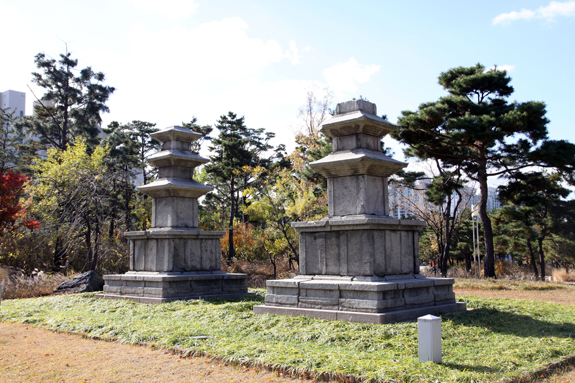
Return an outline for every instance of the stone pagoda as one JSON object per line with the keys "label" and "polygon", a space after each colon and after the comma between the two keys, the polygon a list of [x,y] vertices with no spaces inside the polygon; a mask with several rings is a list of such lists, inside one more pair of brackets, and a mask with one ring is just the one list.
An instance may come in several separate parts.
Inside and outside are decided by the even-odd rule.
{"label": "stone pagoda", "polygon": [[122,275],[105,275],[104,293],[96,296],[101,298],[126,299],[144,303],[159,303],[181,299],[224,297],[232,297],[247,294],[246,274],[232,274],[221,271],[221,253],[220,240],[226,232],[200,230],[198,220],[198,198],[212,190],[212,188],[199,183],[193,179],[194,170],[197,166],[210,162],[191,151],[191,142],[201,138],[201,134],[180,126],[173,126],[151,134],[152,138],[162,143],[161,151],[150,156],[147,161],[159,170],[157,179],[150,184],[138,186],[138,190],[152,197],[152,226],[150,230],[126,232],[125,236],[130,240],[130,271]]}
{"label": "stone pagoda", "polygon": [[333,152],[326,157],[310,164],[312,168],[327,178],[329,217],[319,221],[291,223],[299,234],[299,275],[292,279],[268,281],[265,305],[253,307],[255,312],[300,316],[304,315],[322,319],[372,323],[391,323],[429,314],[435,314],[466,310],[466,303],[456,303],[452,287],[454,279],[428,278],[419,274],[419,232],[425,225],[423,221],[396,219],[389,216],[388,177],[408,165],[382,154],[381,138],[398,127],[377,116],[375,104],[361,99],[337,104],[335,115],[322,124],[321,132],[332,138]]}

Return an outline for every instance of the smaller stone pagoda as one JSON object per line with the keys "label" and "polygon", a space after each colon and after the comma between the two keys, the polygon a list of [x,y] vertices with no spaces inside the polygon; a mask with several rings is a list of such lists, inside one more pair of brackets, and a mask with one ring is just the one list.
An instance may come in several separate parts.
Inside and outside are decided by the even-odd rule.
{"label": "smaller stone pagoda", "polygon": [[291,223],[299,234],[299,275],[292,279],[268,281],[265,305],[254,307],[254,312],[290,315],[303,315],[322,319],[374,323],[390,323],[409,319],[423,315],[445,313],[466,310],[466,303],[456,303],[452,288],[454,279],[428,278],[419,274],[419,232],[425,226],[423,221],[398,219],[389,216],[388,177],[408,165],[385,156],[381,150],[381,138],[398,127],[377,116],[375,104],[361,99],[338,104],[335,115],[322,124],[321,132],[332,138],[333,152],[324,158],[309,164],[312,168],[327,178],[329,217],[318,221]]}
{"label": "smaller stone pagoda", "polygon": [[152,138],[162,143],[161,151],[149,157],[150,164],[158,169],[157,179],[150,184],[138,186],[138,190],[152,197],[152,219],[151,230],[126,232],[125,236],[130,240],[130,271],[122,275],[104,275],[105,285],[103,294],[97,294],[98,298],[119,299],[128,299],[143,303],[159,303],[182,299],[222,297],[228,298],[247,294],[247,274],[232,274],[221,271],[221,253],[220,240],[226,233],[219,231],[204,231],[199,228],[198,215],[198,198],[212,190],[212,188],[199,183],[193,179],[194,168],[210,161],[191,152],[191,142],[201,138],[201,134],[180,126],[174,126],[151,134]]}

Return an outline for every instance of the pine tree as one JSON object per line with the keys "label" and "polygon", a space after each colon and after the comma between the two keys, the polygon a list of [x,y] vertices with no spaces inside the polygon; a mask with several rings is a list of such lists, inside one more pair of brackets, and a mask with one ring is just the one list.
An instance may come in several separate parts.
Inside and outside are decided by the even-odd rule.
{"label": "pine tree", "polygon": [[211,162],[205,166],[209,184],[215,187],[215,191],[207,194],[205,203],[209,204],[215,201],[223,207],[222,215],[228,213],[229,227],[229,249],[227,259],[230,263],[236,253],[233,244],[234,226],[234,219],[238,216],[240,204],[242,200],[240,193],[252,184],[254,180],[253,176],[249,170],[259,166],[263,168],[269,167],[273,161],[273,158],[262,158],[263,153],[272,148],[268,141],[275,136],[270,132],[265,132],[263,128],[257,129],[246,128],[244,117],[238,117],[232,111],[226,115],[222,115],[215,125],[219,132],[218,136],[213,139],[209,148],[212,154],[210,158]]}
{"label": "pine tree", "polygon": [[62,150],[66,150],[68,143],[74,143],[76,139],[82,137],[91,148],[98,144],[101,121],[101,113],[109,112],[106,102],[116,88],[104,85],[105,75],[101,72],[94,72],[90,66],[77,71],[78,60],[72,58],[70,52],[61,55],[58,61],[47,57],[45,53],[40,53],[35,56],[35,63],[40,72],[32,72],[33,82],[46,91],[35,107],[35,116],[24,117],[17,122],[18,126],[25,128],[26,132],[37,137],[43,145],[56,147]]}
{"label": "pine tree", "polygon": [[473,67],[460,67],[448,70],[439,76],[439,82],[450,94],[434,102],[422,103],[416,112],[404,111],[399,121],[401,128],[393,134],[394,138],[410,146],[406,152],[421,159],[436,158],[451,164],[460,166],[469,178],[478,182],[480,190],[479,214],[483,225],[485,245],[485,256],[484,269],[486,277],[495,277],[495,265],[492,224],[487,212],[488,178],[498,176],[531,166],[555,167],[572,177],[575,163],[575,145],[564,141],[552,141],[547,139],[547,123],[545,103],[532,101],[520,103],[506,101],[514,90],[509,84],[511,80],[507,73],[496,68],[488,70],[481,63]]}
{"label": "pine tree", "polygon": [[537,249],[541,274],[541,280],[545,280],[546,275],[545,268],[545,260],[544,241],[548,239],[552,233],[561,231],[561,226],[568,225],[575,219],[575,201],[564,199],[572,192],[561,185],[562,177],[557,173],[548,175],[540,172],[525,173],[515,172],[508,176],[511,180],[507,185],[499,187],[499,198],[509,204],[503,208],[510,218],[519,221],[524,225],[527,235],[527,240],[533,263],[534,261],[533,250],[530,244],[531,240],[535,239],[537,243]]}

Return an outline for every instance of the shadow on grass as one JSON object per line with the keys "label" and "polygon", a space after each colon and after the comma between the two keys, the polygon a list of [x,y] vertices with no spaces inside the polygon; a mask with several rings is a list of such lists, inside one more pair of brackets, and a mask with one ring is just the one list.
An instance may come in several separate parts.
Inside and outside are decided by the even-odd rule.
{"label": "shadow on grass", "polygon": [[[252,302],[258,304],[263,304],[265,299],[265,294],[255,293],[251,293],[253,294],[240,295],[236,297],[230,298],[216,298],[218,297],[210,298],[203,298],[201,299],[214,305],[220,305],[229,303],[246,302]],[[196,301],[198,300],[190,299],[186,301]]]}
{"label": "shadow on grass", "polygon": [[453,363],[445,363],[446,362],[442,363],[442,365],[448,368],[457,370],[462,371],[472,371],[477,372],[482,374],[487,373],[496,373],[500,371],[500,369],[498,368],[485,366],[457,364]]}
{"label": "shadow on grass", "polygon": [[536,319],[527,315],[521,315],[492,309],[481,308],[465,312],[449,315],[445,318],[450,320],[456,325],[471,326],[485,328],[490,331],[504,334],[508,334],[520,337],[530,337],[545,338],[549,337],[570,338],[575,338],[575,324],[571,323],[566,323],[558,324]]}

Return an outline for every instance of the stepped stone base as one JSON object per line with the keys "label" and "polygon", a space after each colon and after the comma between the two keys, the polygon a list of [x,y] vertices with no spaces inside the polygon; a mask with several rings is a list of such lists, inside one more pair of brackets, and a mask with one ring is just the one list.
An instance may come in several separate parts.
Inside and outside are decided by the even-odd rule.
{"label": "stepped stone base", "polygon": [[232,298],[249,294],[247,288],[247,274],[226,273],[222,271],[206,272],[137,272],[131,271],[125,274],[117,275],[104,275],[105,285],[103,294],[97,294],[96,298],[115,299],[127,299],[141,303],[162,303],[177,300],[189,299]]}
{"label": "stepped stone base", "polygon": [[456,303],[415,309],[403,310],[385,313],[369,313],[342,311],[306,309],[300,308],[279,307],[259,305],[254,307],[254,313],[259,314],[271,314],[297,316],[305,316],[317,319],[346,321],[359,323],[388,324],[413,320],[418,317],[430,314],[435,315],[466,311],[466,303]]}
{"label": "stepped stone base", "polygon": [[373,323],[390,323],[407,320],[422,315],[466,311],[466,303],[456,303],[453,291],[453,279],[429,278],[416,274],[380,277],[346,277],[319,275],[315,276],[301,276],[287,280],[275,280],[267,282],[267,292],[264,305],[254,307],[254,312],[260,314],[266,313],[298,316],[303,315],[321,319]]}

